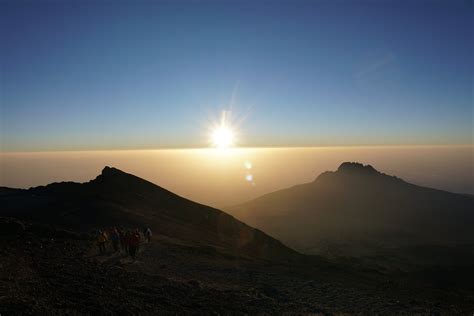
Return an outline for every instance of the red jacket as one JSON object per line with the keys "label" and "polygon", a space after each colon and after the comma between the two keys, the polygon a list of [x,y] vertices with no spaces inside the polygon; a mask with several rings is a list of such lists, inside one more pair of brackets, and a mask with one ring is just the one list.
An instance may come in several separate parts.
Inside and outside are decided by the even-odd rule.
{"label": "red jacket", "polygon": [[134,233],[129,236],[128,241],[129,246],[138,246],[140,242],[140,236],[136,233]]}

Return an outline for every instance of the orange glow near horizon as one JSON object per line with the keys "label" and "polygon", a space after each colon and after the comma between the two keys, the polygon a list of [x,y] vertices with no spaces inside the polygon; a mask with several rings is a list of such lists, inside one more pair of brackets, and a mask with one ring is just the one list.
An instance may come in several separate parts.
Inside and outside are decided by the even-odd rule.
{"label": "orange glow near horizon", "polygon": [[405,146],[389,147],[331,147],[285,148],[250,148],[236,147],[219,150],[215,148],[199,149],[100,151],[44,152],[28,153],[0,153],[0,186],[24,188],[62,181],[86,182],[96,177],[105,166],[115,167],[145,179],[194,201],[220,208],[240,203],[270,192],[303,183],[311,182],[322,172],[336,170],[341,163],[347,161],[355,161],[372,165],[378,170],[390,175],[395,175],[411,183],[462,193],[474,193],[473,157],[474,146]]}

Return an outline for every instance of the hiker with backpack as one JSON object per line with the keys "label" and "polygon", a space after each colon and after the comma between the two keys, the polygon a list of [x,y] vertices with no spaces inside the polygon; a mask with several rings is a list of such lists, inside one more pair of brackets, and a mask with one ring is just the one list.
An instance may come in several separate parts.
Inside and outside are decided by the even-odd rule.
{"label": "hiker with backpack", "polygon": [[150,240],[151,242],[152,233],[151,229],[148,227],[144,230],[144,234],[145,238],[149,244]]}
{"label": "hiker with backpack", "polygon": [[105,231],[99,230],[98,233],[97,240],[97,244],[99,249],[99,253],[103,255],[106,251],[105,245],[108,239],[108,235],[107,234]]}
{"label": "hiker with backpack", "polygon": [[137,228],[135,231],[131,232],[128,238],[128,243],[129,255],[133,258],[131,259],[135,260],[137,252],[138,252],[140,241],[140,234]]}
{"label": "hiker with backpack", "polygon": [[112,242],[112,244],[114,252],[115,252],[119,251],[119,247],[120,237],[118,232],[116,228],[114,226],[110,231],[109,237],[110,235],[110,239]]}

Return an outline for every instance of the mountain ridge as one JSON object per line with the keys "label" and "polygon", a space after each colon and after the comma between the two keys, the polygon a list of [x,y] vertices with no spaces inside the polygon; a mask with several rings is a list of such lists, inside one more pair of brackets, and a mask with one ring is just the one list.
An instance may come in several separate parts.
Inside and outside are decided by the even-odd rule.
{"label": "mountain ridge", "polygon": [[282,240],[299,251],[323,242],[346,243],[373,243],[391,245],[397,245],[428,242],[433,243],[474,242],[474,234],[470,232],[469,225],[474,225],[474,215],[471,210],[474,205],[472,197],[411,184],[397,177],[384,174],[371,166],[353,162],[345,162],[335,171],[324,172],[311,182],[297,185],[263,195],[227,210],[236,217]]}
{"label": "mountain ridge", "polygon": [[272,258],[296,255],[295,251],[288,248],[278,241],[257,229],[253,228],[222,211],[187,199],[148,181],[117,169],[106,166],[96,178],[84,183],[66,182],[57,183],[26,189],[2,189],[4,193],[0,195],[0,215],[17,217],[42,223],[49,223],[62,227],[78,230],[90,230],[105,226],[122,225],[130,227],[140,227],[149,226],[159,233],[188,242],[213,246],[236,255],[240,255]]}

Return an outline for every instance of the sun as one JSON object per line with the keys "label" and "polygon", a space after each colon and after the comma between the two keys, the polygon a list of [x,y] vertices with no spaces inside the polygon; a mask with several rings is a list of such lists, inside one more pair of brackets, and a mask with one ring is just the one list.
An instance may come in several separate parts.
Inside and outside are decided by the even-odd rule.
{"label": "sun", "polygon": [[213,146],[217,148],[229,148],[234,146],[235,144],[235,136],[234,132],[230,127],[224,126],[219,126],[212,131],[211,136],[211,141]]}
{"label": "sun", "polygon": [[220,120],[210,125],[209,132],[210,130],[209,141],[211,146],[219,149],[223,149],[232,148],[236,146],[236,134],[237,136],[235,125],[232,120],[230,111],[222,111],[222,114]]}

